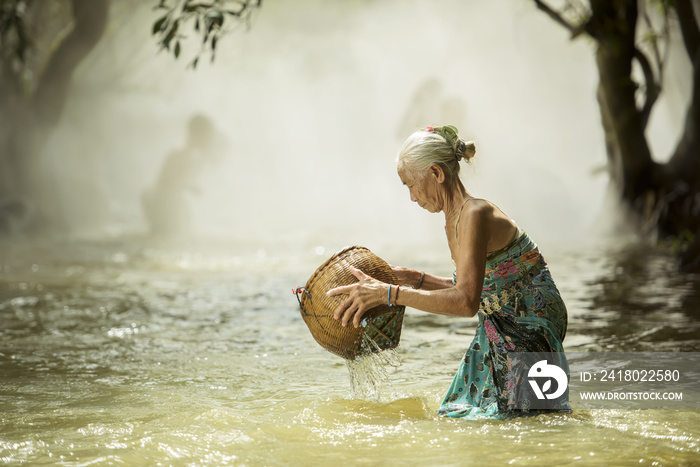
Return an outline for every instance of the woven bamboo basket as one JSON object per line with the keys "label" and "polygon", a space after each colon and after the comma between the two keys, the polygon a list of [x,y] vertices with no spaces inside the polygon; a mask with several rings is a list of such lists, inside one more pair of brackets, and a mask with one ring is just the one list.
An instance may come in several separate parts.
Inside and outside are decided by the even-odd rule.
{"label": "woven bamboo basket", "polygon": [[405,307],[397,305],[390,307],[384,304],[367,311],[363,316],[362,324],[357,328],[350,324],[344,328],[333,316],[334,309],[347,297],[343,295],[328,297],[325,292],[335,287],[352,284],[358,281],[347,268],[346,263],[359,269],[373,278],[387,283],[398,284],[397,278],[389,265],[365,247],[353,246],[339,251],[323,263],[312,275],[307,282],[305,287],[296,289],[296,293],[299,300],[301,315],[315,340],[325,349],[346,359],[355,359],[362,355],[397,347],[399,343]]}

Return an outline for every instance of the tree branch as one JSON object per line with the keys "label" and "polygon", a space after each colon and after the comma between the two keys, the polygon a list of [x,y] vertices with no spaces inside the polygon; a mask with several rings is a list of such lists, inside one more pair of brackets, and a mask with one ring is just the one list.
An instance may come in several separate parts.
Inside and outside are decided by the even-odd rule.
{"label": "tree branch", "polygon": [[180,56],[181,48],[181,40],[188,36],[182,31],[188,29],[185,25],[194,25],[195,36],[201,36],[201,46],[200,50],[189,64],[195,69],[200,57],[205,51],[211,52],[211,61],[214,61],[218,41],[234,27],[241,24],[249,26],[253,12],[261,7],[262,0],[214,0],[210,2],[197,2],[193,0],[161,0],[156,10],[164,10],[164,14],[153,24],[152,35],[156,36],[158,45],[172,54],[176,59]]}
{"label": "tree branch", "polygon": [[74,23],[74,28],[63,41],[51,58],[38,83],[37,90],[33,101],[37,117],[42,121],[50,125],[56,123],[63,108],[73,72],[79,64],[97,43],[102,36],[106,27],[109,9],[110,0],[72,0]]}
{"label": "tree branch", "polygon": [[700,46],[700,28],[697,23],[693,9],[693,3],[689,0],[680,0],[672,2],[674,7],[675,7],[679,21],[682,35],[688,55],[691,61],[693,61]]}
{"label": "tree branch", "polygon": [[556,22],[568,30],[571,34],[571,39],[574,39],[586,31],[586,24],[579,26],[575,26],[562,17],[563,16],[541,0],[533,0],[537,7],[551,18]]}
{"label": "tree branch", "polygon": [[646,55],[637,48],[634,53],[634,57],[641,66],[645,79],[646,87],[645,100],[643,108],[640,110],[640,114],[643,128],[646,128],[651,111],[659,95],[661,89],[655,79],[651,65]]}
{"label": "tree branch", "polygon": [[[669,42],[669,36],[668,19],[669,15],[668,11],[664,11],[663,18],[664,23],[661,34],[657,34],[644,2],[640,2],[640,7],[643,19],[649,32],[648,34],[650,46],[652,51],[657,70],[656,76],[659,89],[663,89],[664,70],[664,66],[670,47],[668,46]],[[666,47],[663,56],[662,55],[659,48],[659,38],[661,38],[665,41]]]}

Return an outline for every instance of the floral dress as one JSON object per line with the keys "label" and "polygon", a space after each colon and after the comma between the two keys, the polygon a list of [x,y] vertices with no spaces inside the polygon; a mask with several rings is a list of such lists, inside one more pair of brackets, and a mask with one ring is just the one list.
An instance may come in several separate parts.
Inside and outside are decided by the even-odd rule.
{"label": "floral dress", "polygon": [[[567,310],[537,246],[524,231],[506,247],[488,255],[487,260],[476,334],[463,359],[439,411],[440,416],[472,418],[501,418],[531,412],[532,396],[523,357],[527,355],[531,362],[541,358],[560,367],[568,377],[569,371],[562,344],[567,328]],[[567,391],[562,397],[545,402],[546,406],[532,404],[538,409],[544,408],[548,411],[570,411]]]}

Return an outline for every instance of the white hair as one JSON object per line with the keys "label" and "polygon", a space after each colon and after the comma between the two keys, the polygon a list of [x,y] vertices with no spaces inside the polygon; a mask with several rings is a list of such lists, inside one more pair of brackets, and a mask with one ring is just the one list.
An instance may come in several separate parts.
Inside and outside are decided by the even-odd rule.
{"label": "white hair", "polygon": [[451,183],[459,179],[460,166],[459,161],[464,158],[468,162],[476,153],[475,144],[471,141],[467,142],[455,137],[454,146],[443,136],[439,132],[439,128],[432,131],[418,130],[411,134],[404,143],[398,155],[397,166],[398,170],[405,169],[413,173],[420,173],[425,171],[434,163],[442,167]]}

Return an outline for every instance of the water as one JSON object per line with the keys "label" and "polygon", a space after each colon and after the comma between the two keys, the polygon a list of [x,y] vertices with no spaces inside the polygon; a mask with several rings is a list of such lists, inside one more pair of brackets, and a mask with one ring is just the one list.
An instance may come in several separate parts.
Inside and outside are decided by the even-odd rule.
{"label": "water", "polygon": [[367,353],[357,357],[353,360],[345,360],[350,378],[351,392],[353,398],[359,399],[381,401],[387,392],[387,387],[391,388],[390,371],[401,366],[401,359],[399,353],[394,349],[381,350],[378,345],[364,334],[363,337],[366,341],[368,345],[373,345],[377,351],[373,353]]}
{"label": "water", "polygon": [[[372,394],[354,394],[346,362],[318,347],[302,322],[291,288],[302,284],[328,254],[316,255],[313,247],[276,251],[220,244],[187,248],[118,240],[97,242],[5,243],[0,250],[0,461],[10,465],[278,465],[377,464],[444,465],[533,464],[694,465],[700,457],[700,413],[695,410],[576,410],[572,413],[504,421],[472,421],[438,418],[436,411],[474,331],[474,320],[445,318],[407,310],[398,356],[403,364],[386,372],[389,381]],[[547,258],[571,312],[566,349],[580,351],[700,351],[700,278],[674,274],[674,260],[649,248],[622,247],[550,251]],[[449,274],[449,264],[436,255],[422,254],[420,267]]]}

